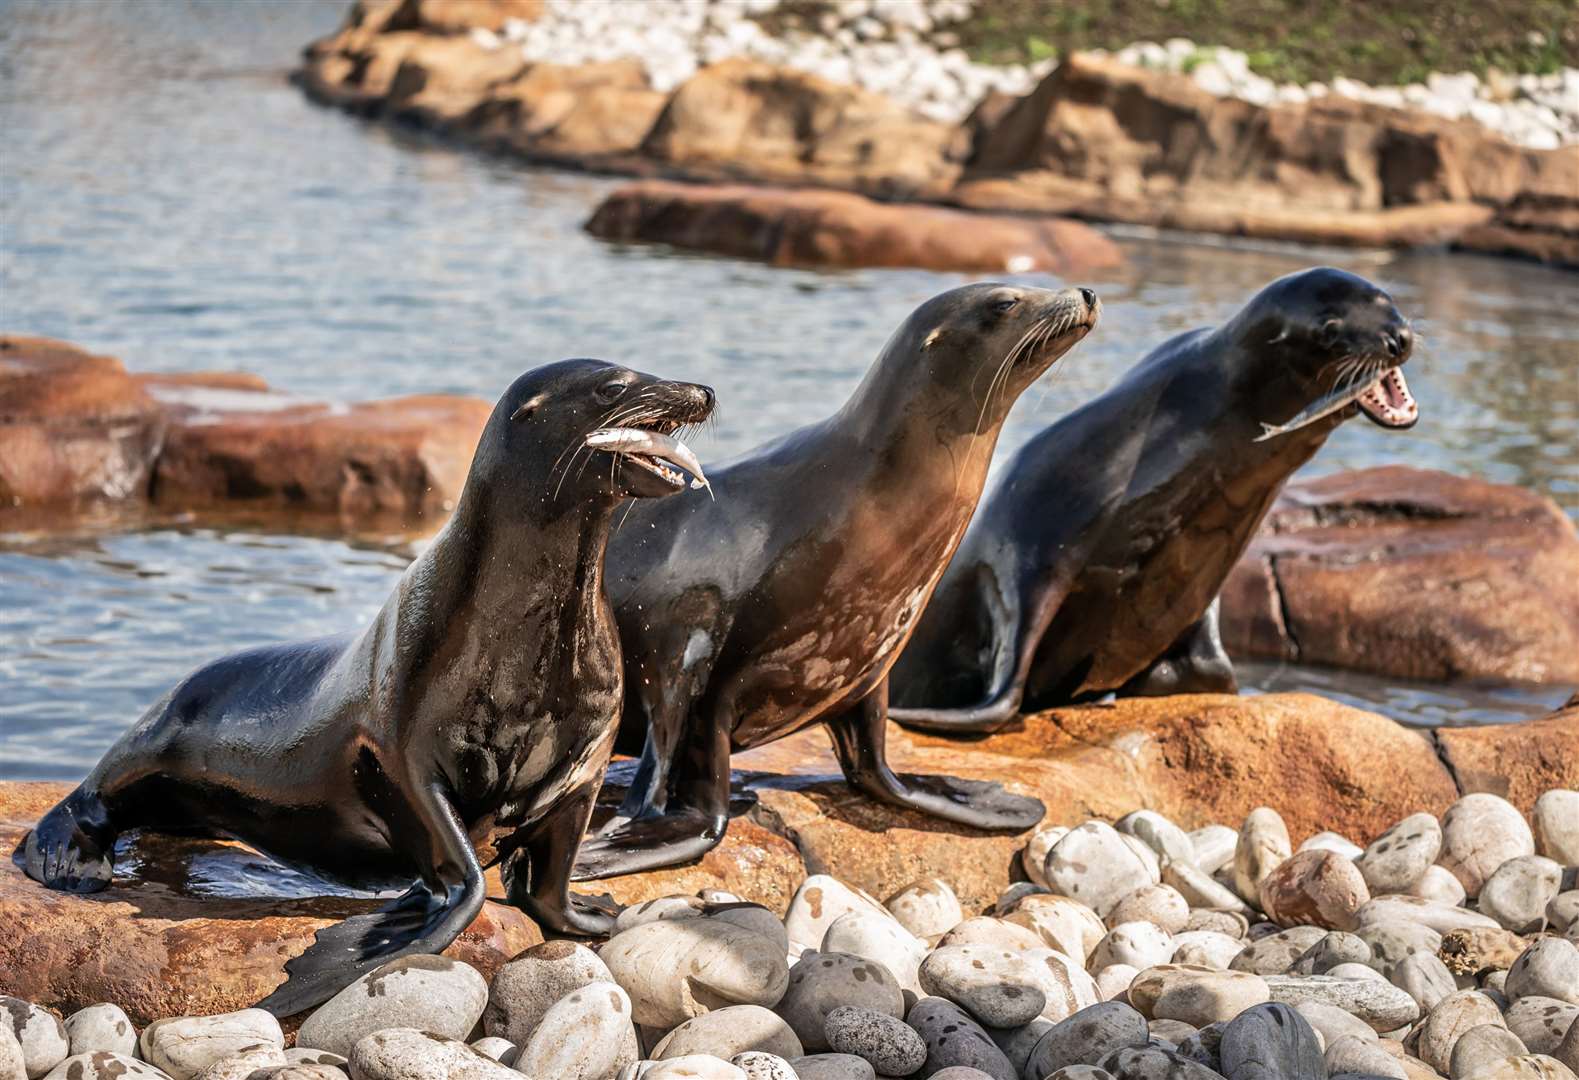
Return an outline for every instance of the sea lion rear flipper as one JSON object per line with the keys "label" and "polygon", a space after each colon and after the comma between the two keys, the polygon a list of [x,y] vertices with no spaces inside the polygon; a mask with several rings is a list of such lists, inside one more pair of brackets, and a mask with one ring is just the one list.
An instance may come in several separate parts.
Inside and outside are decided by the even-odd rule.
{"label": "sea lion rear flipper", "polygon": [[1160,696],[1185,693],[1238,693],[1238,686],[1232,662],[1222,644],[1219,628],[1220,597],[1213,600],[1200,619],[1181,633],[1172,646],[1144,670],[1133,677],[1118,691],[1119,696]]}
{"label": "sea lion rear flipper", "polygon": [[885,761],[887,687],[887,680],[851,709],[827,722],[835,749],[848,782],[883,801],[986,830],[1017,832],[1034,826],[1045,814],[1045,805],[1035,798],[1012,794],[997,783],[933,775],[895,774]]}
{"label": "sea lion rear flipper", "polygon": [[[288,980],[256,1005],[278,1017],[287,1017],[322,1004],[352,982],[390,960],[404,955],[438,953],[454,941],[479,913],[486,895],[482,872],[464,828],[445,796],[433,789],[418,789],[419,798],[408,809],[428,828],[421,857],[439,863],[424,873],[425,878],[387,905],[321,929],[308,949],[285,964]],[[459,871],[461,880],[451,883],[444,876]]]}

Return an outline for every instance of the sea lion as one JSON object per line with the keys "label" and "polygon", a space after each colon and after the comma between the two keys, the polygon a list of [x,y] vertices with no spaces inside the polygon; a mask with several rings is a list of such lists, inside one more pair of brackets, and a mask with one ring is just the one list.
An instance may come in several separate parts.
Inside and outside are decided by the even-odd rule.
{"label": "sea lion", "polygon": [[1041,432],[1012,457],[974,521],[890,678],[895,721],[937,731],[991,731],[1024,709],[1044,708],[1106,694],[1236,691],[1233,669],[1218,637],[1216,597],[1289,475],[1312,457],[1339,423],[1360,411],[1386,429],[1408,428],[1420,415],[1400,370],[1414,346],[1410,326],[1385,292],[1360,277],[1327,267],[1286,275],[1267,286],[1226,324],[1177,335],[1147,355],[1111,389]]}
{"label": "sea lion", "polygon": [[990,784],[938,776],[896,776],[884,761],[886,675],[962,535],[978,500],[1002,422],[1018,395],[1096,324],[1100,305],[1090,289],[1048,290],[1002,284],[973,284],[925,302],[901,324],[842,410],[711,471],[715,498],[637,505],[610,541],[608,584],[626,656],[626,697],[619,748],[642,756],[615,821],[584,843],[575,874],[583,879],[668,865],[698,857],[719,841],[727,824],[731,751],[762,745],[815,723],[827,724],[847,780],[878,798],[980,828],[1021,830],[1041,819],[1043,805]]}
{"label": "sea lion", "polygon": [[[584,358],[547,365],[518,377],[490,414],[452,519],[403,574],[393,594],[365,630],[309,641],[254,648],[211,662],[184,679],[114,745],[82,784],[43,818],[15,853],[27,874],[54,889],[92,893],[110,884],[116,836],[130,829],[229,835],[283,862],[357,888],[411,887],[389,906],[321,930],[310,949],[286,964],[290,978],[260,1005],[283,1017],[319,1003],[374,966],[398,955],[442,950],[473,920],[484,901],[483,868],[502,860],[509,898],[547,929],[571,933],[607,932],[610,916],[568,893],[569,872],[611,752],[623,687],[618,637],[602,582],[606,540],[615,509],[626,499],[656,499],[685,489],[674,432],[710,415],[713,392]],[[599,451],[588,441],[609,429],[642,432],[643,453]]]}

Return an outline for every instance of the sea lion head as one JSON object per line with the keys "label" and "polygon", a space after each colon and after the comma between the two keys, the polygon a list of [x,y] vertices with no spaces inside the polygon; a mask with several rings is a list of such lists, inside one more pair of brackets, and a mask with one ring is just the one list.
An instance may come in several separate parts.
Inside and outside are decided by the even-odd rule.
{"label": "sea lion head", "polygon": [[897,329],[884,350],[884,358],[899,357],[910,367],[910,377],[919,372],[946,389],[972,423],[1000,422],[1018,395],[1096,326],[1102,308],[1095,292],[1085,287],[1051,290],[1024,285],[989,282],[962,286],[937,295],[919,306]]}
{"label": "sea lion head", "polygon": [[1360,411],[1379,426],[1394,429],[1411,428],[1419,419],[1419,408],[1400,371],[1412,352],[1416,336],[1385,290],[1356,275],[1332,267],[1319,267],[1287,275],[1266,286],[1231,324],[1236,342],[1247,355],[1266,358],[1274,366],[1270,371],[1258,368],[1254,378],[1277,374],[1268,384],[1279,387],[1278,402],[1268,405],[1283,414],[1257,417],[1266,427],[1265,439],[1331,418],[1332,425]]}
{"label": "sea lion head", "polygon": [[687,472],[702,482],[700,465],[676,435],[686,427],[708,419],[716,398],[709,386],[662,379],[598,359],[571,359],[538,367],[519,376],[500,399],[484,431],[467,484],[478,483],[527,504],[665,497],[687,488]]}

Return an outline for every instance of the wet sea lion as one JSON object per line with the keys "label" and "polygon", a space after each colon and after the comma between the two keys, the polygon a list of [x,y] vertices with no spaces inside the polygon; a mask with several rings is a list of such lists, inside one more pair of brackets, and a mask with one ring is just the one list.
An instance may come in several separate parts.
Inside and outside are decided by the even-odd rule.
{"label": "wet sea lion", "polygon": [[582,846],[577,878],[599,877],[677,863],[698,857],[719,841],[727,824],[731,752],[761,745],[816,723],[827,724],[847,780],[880,799],[981,828],[1020,830],[1041,819],[1043,805],[990,784],[938,776],[895,776],[884,759],[886,676],[975,509],[1001,424],[1018,395],[1096,324],[1100,305],[1090,289],[1049,290],[981,283],[949,291],[922,304],[896,331],[842,410],[711,471],[716,499],[638,505],[610,541],[608,584],[626,656],[626,699],[619,748],[642,755],[619,816]]}
{"label": "wet sea lion", "polygon": [[[614,511],[626,498],[656,499],[685,489],[684,450],[672,433],[709,415],[714,397],[707,387],[661,380],[599,361],[569,359],[518,377],[490,415],[452,519],[405,572],[389,600],[364,631],[252,649],[211,662],[184,679],[113,746],[81,785],[42,819],[16,852],[26,874],[55,889],[92,893],[110,884],[116,836],[131,829],[231,836],[281,861],[357,888],[411,887],[387,907],[321,930],[310,949],[286,964],[290,978],[260,1005],[283,1017],[313,1006],[379,963],[403,954],[441,951],[474,919],[484,900],[483,868],[502,860],[509,898],[548,930],[606,933],[610,917],[568,893],[569,872],[611,752],[622,691],[619,642],[602,581],[607,534]],[[596,450],[588,439],[609,429],[639,433],[640,453]]]}
{"label": "wet sea lion", "polygon": [[1399,369],[1413,350],[1412,330],[1384,291],[1340,269],[1317,268],[1286,276],[1265,287],[1228,323],[1175,336],[1148,355],[1108,391],[1033,437],[1008,463],[988,496],[890,677],[893,720],[936,731],[978,732],[994,729],[1018,713],[1103,695],[1237,690],[1232,668],[1218,638],[1216,597],[1289,475],[1311,458],[1342,420],[1361,411],[1383,428],[1408,428],[1419,414]]}

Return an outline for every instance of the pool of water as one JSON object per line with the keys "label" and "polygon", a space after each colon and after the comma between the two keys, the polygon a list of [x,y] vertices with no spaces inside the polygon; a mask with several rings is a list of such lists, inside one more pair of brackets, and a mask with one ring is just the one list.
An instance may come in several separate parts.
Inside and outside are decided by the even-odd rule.
{"label": "pool of water", "polygon": [[[592,355],[714,385],[722,403],[715,426],[695,443],[704,459],[728,455],[838,407],[892,329],[918,302],[967,278],[923,271],[804,272],[599,242],[580,227],[612,180],[521,168],[312,106],[284,80],[299,47],[339,23],[343,2],[74,4],[10,1],[0,27],[0,329],[71,339],[145,370],[246,370],[298,394],[345,400],[425,391],[495,396],[522,369],[565,356]],[[1413,432],[1392,435],[1362,422],[1341,429],[1309,469],[1316,472],[1396,461],[1536,487],[1579,515],[1579,277],[1523,263],[1437,253],[1394,254],[1255,245],[1114,229],[1129,259],[1124,269],[1090,280],[1105,303],[1103,326],[1022,399],[1004,432],[1003,451],[1095,393],[1166,336],[1225,318],[1269,278],[1318,262],[1341,264],[1388,287],[1425,339],[1408,372],[1425,417]],[[0,776],[75,777],[168,685],[201,659],[229,649],[358,625],[375,610],[410,552],[406,545],[124,522],[63,537],[0,536]],[[1457,689],[1377,686],[1349,676],[1284,669],[1266,684],[1319,687],[1423,723],[1512,718],[1567,694],[1519,691],[1460,699]]]}

